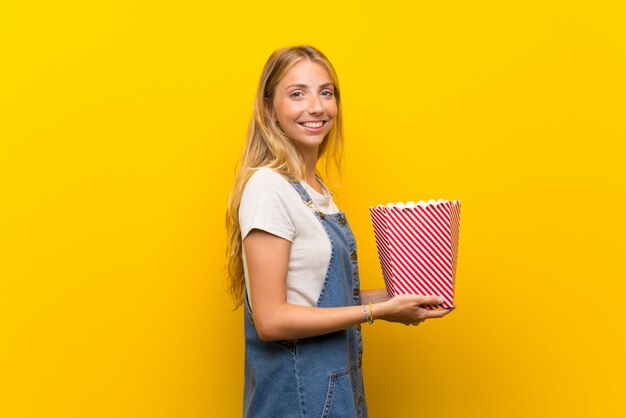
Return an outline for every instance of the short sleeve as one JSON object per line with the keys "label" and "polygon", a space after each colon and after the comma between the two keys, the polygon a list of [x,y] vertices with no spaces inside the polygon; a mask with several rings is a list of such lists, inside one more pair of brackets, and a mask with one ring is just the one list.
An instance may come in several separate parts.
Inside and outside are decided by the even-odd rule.
{"label": "short sleeve", "polygon": [[239,219],[242,241],[252,229],[259,229],[293,242],[295,234],[294,224],[290,216],[288,207],[290,198],[289,191],[290,185],[280,175],[268,169],[260,169],[251,176],[246,185],[243,192],[239,210]]}

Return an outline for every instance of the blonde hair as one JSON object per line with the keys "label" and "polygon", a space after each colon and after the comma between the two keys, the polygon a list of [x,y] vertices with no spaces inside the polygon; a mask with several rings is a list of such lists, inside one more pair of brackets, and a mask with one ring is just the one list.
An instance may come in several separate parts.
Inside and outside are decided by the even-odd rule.
{"label": "blonde hair", "polygon": [[235,181],[230,194],[226,216],[227,242],[226,254],[227,274],[227,290],[234,300],[236,308],[242,305],[244,298],[245,284],[242,254],[242,242],[238,216],[243,190],[250,176],[258,169],[264,167],[270,168],[280,173],[290,175],[299,180],[304,179],[304,164],[299,151],[281,129],[273,117],[273,102],[276,86],[289,70],[297,63],[303,60],[309,60],[323,66],[328,72],[334,87],[334,95],[337,106],[337,112],[333,126],[319,146],[318,159],[325,157],[327,174],[330,168],[329,161],[334,162],[337,172],[341,173],[341,162],[343,147],[343,126],[338,79],[333,66],[323,53],[313,47],[305,45],[276,50],[268,59],[263,69],[256,93],[253,116],[250,123],[243,153],[240,159]]}

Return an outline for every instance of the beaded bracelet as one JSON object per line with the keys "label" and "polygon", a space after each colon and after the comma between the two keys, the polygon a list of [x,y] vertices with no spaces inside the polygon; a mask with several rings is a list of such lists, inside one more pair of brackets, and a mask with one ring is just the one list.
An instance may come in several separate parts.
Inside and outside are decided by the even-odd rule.
{"label": "beaded bracelet", "polygon": [[366,308],[364,304],[361,305],[365,315],[366,320],[368,323],[372,323],[369,321],[371,321]]}
{"label": "beaded bracelet", "polygon": [[374,320],[373,319],[371,308],[371,303],[369,303],[368,308],[369,306],[370,313],[368,314],[367,310],[364,304],[362,304],[362,308],[365,314],[366,322],[367,320],[368,324],[373,324]]}

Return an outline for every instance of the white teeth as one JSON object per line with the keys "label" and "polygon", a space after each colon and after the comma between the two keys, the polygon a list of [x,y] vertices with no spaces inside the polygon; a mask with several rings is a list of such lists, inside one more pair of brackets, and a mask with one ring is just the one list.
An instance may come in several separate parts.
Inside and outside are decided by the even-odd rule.
{"label": "white teeth", "polygon": [[322,126],[324,122],[320,121],[318,122],[306,122],[300,123],[304,126],[312,128],[318,128]]}

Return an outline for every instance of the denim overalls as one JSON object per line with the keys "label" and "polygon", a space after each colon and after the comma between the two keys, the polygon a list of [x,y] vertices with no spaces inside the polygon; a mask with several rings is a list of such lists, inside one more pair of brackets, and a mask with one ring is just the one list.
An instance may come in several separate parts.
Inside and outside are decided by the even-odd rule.
{"label": "denim overalls", "polygon": [[[256,331],[246,293],[245,300],[245,359],[243,416],[267,418],[300,417],[367,417],[367,409],[364,392],[361,366],[363,349],[360,325],[328,334],[291,341],[262,341]],[[317,303],[317,307],[339,307],[361,304],[355,240],[344,213],[326,214],[315,210],[315,215],[323,226],[331,242],[332,253],[324,284]],[[314,209],[313,201],[300,183],[292,177],[288,177],[289,182],[297,191],[306,205]]]}

